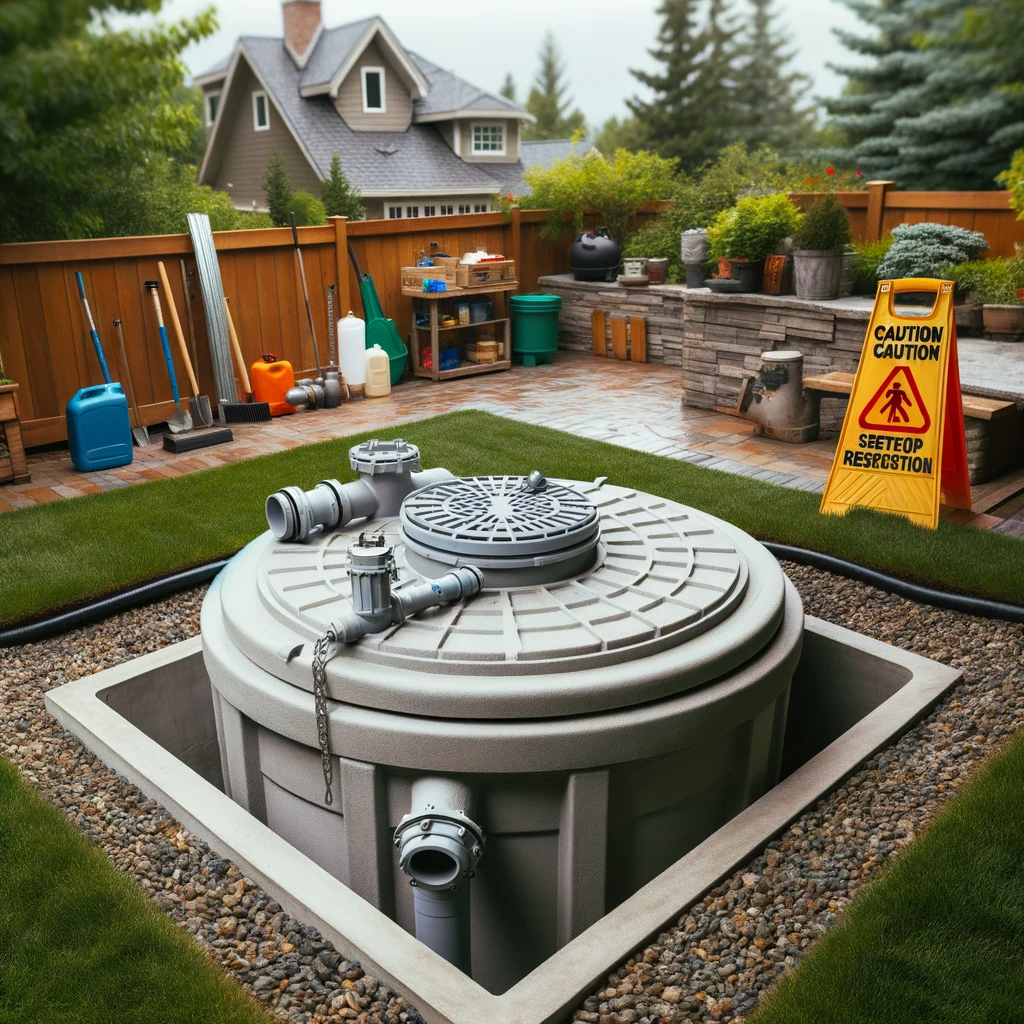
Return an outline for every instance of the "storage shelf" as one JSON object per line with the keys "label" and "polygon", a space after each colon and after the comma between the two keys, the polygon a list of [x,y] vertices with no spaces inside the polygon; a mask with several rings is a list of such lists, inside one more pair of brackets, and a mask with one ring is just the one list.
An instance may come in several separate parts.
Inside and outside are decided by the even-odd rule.
{"label": "storage shelf", "polygon": [[[470,324],[457,324],[452,326],[444,327],[439,326],[437,331],[441,332],[464,329],[475,327],[482,327],[491,324],[507,323],[508,318],[499,318]],[[430,332],[431,328],[429,325],[416,325],[416,329],[422,331]]]}
{"label": "storage shelf", "polygon": [[416,376],[439,380],[450,379],[490,372],[511,369],[511,360],[506,359],[487,363],[477,364],[440,371],[435,376],[430,368],[416,367]]}

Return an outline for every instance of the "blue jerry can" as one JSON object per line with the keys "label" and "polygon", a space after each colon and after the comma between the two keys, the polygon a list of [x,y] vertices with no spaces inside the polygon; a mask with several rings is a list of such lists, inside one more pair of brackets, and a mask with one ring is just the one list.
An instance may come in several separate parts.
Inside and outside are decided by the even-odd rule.
{"label": "blue jerry can", "polygon": [[127,400],[120,383],[110,383],[80,389],[66,406],[66,422],[71,459],[76,468],[83,471],[106,469],[131,464],[133,457],[132,439]]}

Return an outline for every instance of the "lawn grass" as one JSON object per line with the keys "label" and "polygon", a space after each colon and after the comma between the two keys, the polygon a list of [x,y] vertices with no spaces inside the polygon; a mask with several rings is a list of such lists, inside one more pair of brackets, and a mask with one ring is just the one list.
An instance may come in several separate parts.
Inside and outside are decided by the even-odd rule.
{"label": "lawn grass", "polygon": [[324,477],[353,478],[346,453],[350,445],[367,438],[404,436],[421,446],[424,467],[444,466],[459,474],[524,473],[540,467],[547,475],[590,480],[605,474],[611,483],[635,487],[689,504],[732,522],[760,539],[794,544],[846,558],[915,582],[1004,601],[1024,603],[1024,546],[1014,538],[944,522],[936,532],[914,527],[905,518],[857,509],[842,517],[820,516],[818,496],[509,420],[479,411],[461,411],[409,424],[239,462],[223,468],[0,514],[0,625],[6,625],[232,554],[266,528],[263,507],[266,495],[283,485],[296,484],[308,488]]}
{"label": "lawn grass", "polygon": [[48,804],[19,780],[15,767],[0,758],[0,1024],[198,1024],[269,1024],[271,1018],[256,1001],[208,960],[201,948],[146,898],[140,889],[111,865],[101,852],[76,832],[56,808]]}
{"label": "lawn grass", "polygon": [[1020,940],[1024,932],[1024,740],[1023,736],[978,773],[930,829],[899,856],[890,869],[853,901],[840,925],[826,935],[798,969],[775,987],[751,1020],[751,1024],[903,1024],[989,1024],[1024,1020],[1024,973]]}

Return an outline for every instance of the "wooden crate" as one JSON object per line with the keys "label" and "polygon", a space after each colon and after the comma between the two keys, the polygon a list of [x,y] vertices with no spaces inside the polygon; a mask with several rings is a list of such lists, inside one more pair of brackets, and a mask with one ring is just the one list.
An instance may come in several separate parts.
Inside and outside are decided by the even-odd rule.
{"label": "wooden crate", "polygon": [[516,276],[514,259],[475,264],[466,264],[460,263],[456,271],[456,283],[459,288],[485,288],[497,282],[515,281]]}
{"label": "wooden crate", "polygon": [[0,386],[0,436],[3,440],[7,451],[0,459],[0,483],[7,482],[21,483],[30,481],[20,425],[20,410],[17,396],[18,384]]}
{"label": "wooden crate", "polygon": [[459,257],[431,257],[437,267],[444,267],[446,274],[446,279],[449,285],[455,285],[457,280],[457,269],[461,261]]}
{"label": "wooden crate", "polygon": [[436,267],[401,267],[401,278],[402,288],[412,288],[421,290],[423,279],[440,280],[448,280],[445,267],[434,266]]}

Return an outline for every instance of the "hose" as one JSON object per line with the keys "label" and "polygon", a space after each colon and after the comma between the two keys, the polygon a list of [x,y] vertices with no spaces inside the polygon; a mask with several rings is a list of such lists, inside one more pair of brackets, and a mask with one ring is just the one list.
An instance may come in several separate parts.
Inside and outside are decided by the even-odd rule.
{"label": "hose", "polygon": [[220,560],[141,585],[73,610],[32,623],[0,631],[0,649],[43,641],[103,618],[153,602],[210,581],[227,565],[227,560]]}

